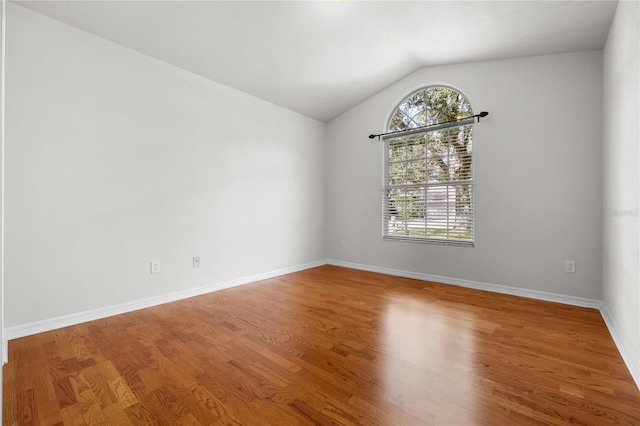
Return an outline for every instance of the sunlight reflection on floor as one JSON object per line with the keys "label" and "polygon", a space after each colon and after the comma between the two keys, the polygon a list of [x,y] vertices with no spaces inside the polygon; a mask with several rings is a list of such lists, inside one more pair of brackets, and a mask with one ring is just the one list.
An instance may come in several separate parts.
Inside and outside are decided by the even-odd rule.
{"label": "sunlight reflection on floor", "polygon": [[[442,422],[453,421],[460,423],[473,423],[473,407],[474,401],[471,380],[475,354],[475,337],[471,327],[465,327],[465,323],[473,323],[473,316],[458,313],[453,316],[439,305],[435,305],[404,296],[392,298],[384,315],[384,382],[385,390],[392,400],[388,402],[401,407],[428,421]],[[433,413],[450,412],[452,417],[446,419],[433,417]],[[443,410],[446,405],[449,409]]]}

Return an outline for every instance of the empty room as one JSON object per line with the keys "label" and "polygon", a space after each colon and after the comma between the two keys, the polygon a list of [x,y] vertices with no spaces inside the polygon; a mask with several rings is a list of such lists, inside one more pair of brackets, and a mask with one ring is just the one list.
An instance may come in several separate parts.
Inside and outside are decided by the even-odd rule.
{"label": "empty room", "polygon": [[15,1],[2,1],[1,55],[2,223],[0,309],[2,425],[568,425],[640,424],[640,1],[552,1]]}

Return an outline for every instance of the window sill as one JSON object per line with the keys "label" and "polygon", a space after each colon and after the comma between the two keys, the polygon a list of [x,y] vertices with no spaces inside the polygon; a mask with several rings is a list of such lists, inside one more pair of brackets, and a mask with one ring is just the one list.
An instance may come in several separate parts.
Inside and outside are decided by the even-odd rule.
{"label": "window sill", "polygon": [[420,238],[410,237],[388,236],[382,236],[383,240],[393,241],[397,241],[415,243],[428,244],[445,245],[452,246],[471,247],[475,247],[475,241],[449,240],[440,239]]}

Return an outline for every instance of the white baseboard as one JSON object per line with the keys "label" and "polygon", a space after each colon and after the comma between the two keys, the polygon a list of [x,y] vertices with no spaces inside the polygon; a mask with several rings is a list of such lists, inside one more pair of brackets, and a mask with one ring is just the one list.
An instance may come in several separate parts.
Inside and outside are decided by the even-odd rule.
{"label": "white baseboard", "polygon": [[601,301],[592,299],[570,296],[547,292],[519,288],[488,283],[449,277],[407,271],[340,261],[328,259],[327,263],[331,265],[339,266],[396,276],[453,285],[469,288],[542,300],[589,308],[600,309],[602,305]]}
{"label": "white baseboard", "polygon": [[[72,314],[40,321],[33,322],[17,326],[5,328],[3,334],[3,340],[5,341],[40,333],[124,313],[172,302],[221,290],[280,276],[327,264],[325,260],[313,262],[236,279],[171,293],[137,300],[120,304]],[[7,354],[6,349],[3,353],[4,358]]]}
{"label": "white baseboard", "polygon": [[603,307],[600,311],[610,333],[618,349],[638,388],[640,389],[640,357],[633,349],[622,333],[621,330],[613,316],[606,305],[603,305]]}

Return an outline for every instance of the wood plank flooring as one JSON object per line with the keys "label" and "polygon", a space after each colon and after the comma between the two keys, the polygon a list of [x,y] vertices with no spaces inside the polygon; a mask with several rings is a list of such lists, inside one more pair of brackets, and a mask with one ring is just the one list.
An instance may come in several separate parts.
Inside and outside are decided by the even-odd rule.
{"label": "wood plank flooring", "polygon": [[598,311],[324,265],[309,270],[185,300],[11,341],[9,345],[9,364],[4,367],[3,421],[5,425],[223,425],[484,425],[582,424],[587,425],[640,424],[640,393],[627,370]]}

